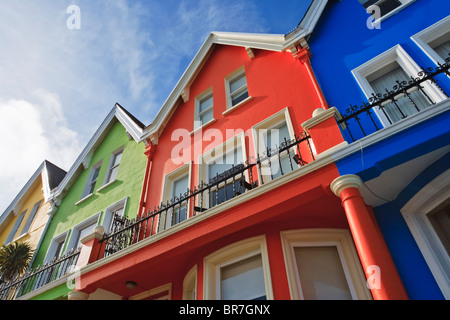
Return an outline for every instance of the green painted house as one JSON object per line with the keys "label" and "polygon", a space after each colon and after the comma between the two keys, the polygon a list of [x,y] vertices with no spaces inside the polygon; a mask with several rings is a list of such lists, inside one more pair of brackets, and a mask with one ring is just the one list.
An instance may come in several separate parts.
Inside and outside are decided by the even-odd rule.
{"label": "green painted house", "polygon": [[[74,164],[58,187],[53,191],[51,215],[44,235],[34,257],[33,269],[45,266],[51,266],[35,278],[32,285],[22,297],[22,299],[50,300],[57,299],[65,299],[70,291],[70,276],[62,276],[65,272],[59,271],[70,265],[74,265],[78,251],[81,246],[80,240],[87,235],[92,233],[95,227],[99,225],[103,226],[106,232],[110,229],[114,221],[120,221],[119,217],[135,218],[138,212],[146,164],[145,147],[141,139],[144,125],[117,103],[112,109],[77,159]],[[56,265],[54,261],[62,261]]]}

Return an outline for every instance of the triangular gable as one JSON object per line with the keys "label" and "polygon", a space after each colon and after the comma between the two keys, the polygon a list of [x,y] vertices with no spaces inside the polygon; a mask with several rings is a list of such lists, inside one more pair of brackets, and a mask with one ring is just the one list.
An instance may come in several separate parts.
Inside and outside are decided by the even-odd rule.
{"label": "triangular gable", "polygon": [[113,107],[94,134],[80,154],[60,184],[52,193],[52,197],[56,198],[64,193],[65,190],[69,189],[76,178],[81,171],[80,168],[84,169],[88,167],[94,152],[105,136],[114,123],[116,118],[124,127],[128,135],[138,143],[143,141],[142,137],[145,127],[146,126],[119,104],[117,104]]}
{"label": "triangular gable", "polygon": [[43,193],[44,201],[48,201],[50,194],[51,190],[57,187],[66,175],[66,171],[58,167],[52,163],[46,160],[44,160],[38,168],[33,174],[11,203],[0,217],[0,227],[3,223],[7,223],[12,216],[18,214],[18,212],[16,212],[16,208],[20,207],[27,196],[35,184],[41,179],[42,184],[43,188]]}
{"label": "triangular gable", "polygon": [[281,52],[285,51],[289,51],[296,54],[298,44],[303,47],[307,45],[305,40],[312,32],[328,1],[326,0],[312,0],[311,4],[295,30],[286,35],[280,34],[258,34],[227,32],[212,32],[208,37],[195,56],[150,125],[145,130],[141,140],[151,140],[153,144],[157,144],[158,138],[164,128],[173,114],[181,98],[185,102],[189,100],[189,94],[190,86],[193,82],[212,51],[214,45],[222,45],[239,46],[245,48],[252,59],[253,57],[252,49],[268,50]]}

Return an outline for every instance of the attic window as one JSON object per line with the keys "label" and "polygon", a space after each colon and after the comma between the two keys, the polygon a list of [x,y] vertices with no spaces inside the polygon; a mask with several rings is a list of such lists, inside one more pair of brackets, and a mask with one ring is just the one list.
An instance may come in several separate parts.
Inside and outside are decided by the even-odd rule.
{"label": "attic window", "polygon": [[375,20],[372,24],[377,24],[383,20],[388,18],[401,10],[416,0],[358,0],[370,15],[372,15]]}

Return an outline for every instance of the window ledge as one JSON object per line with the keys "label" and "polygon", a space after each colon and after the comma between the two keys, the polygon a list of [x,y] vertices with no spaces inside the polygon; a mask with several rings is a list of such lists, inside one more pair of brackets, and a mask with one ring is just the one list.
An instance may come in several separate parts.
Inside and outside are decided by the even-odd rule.
{"label": "window ledge", "polygon": [[96,190],[99,192],[102,191],[108,187],[113,184],[118,180],[115,179],[105,184]]}
{"label": "window ledge", "polygon": [[94,194],[92,193],[88,195],[83,198],[74,204],[76,205],[76,206],[87,200],[93,196]]}
{"label": "window ledge", "polygon": [[239,108],[243,105],[253,100],[253,98],[254,97],[250,96],[248,97],[232,107],[223,112],[222,115],[224,115],[224,116]]}
{"label": "window ledge", "polygon": [[216,119],[214,118],[212,119],[200,127],[199,127],[195,129],[189,133],[191,136],[200,131],[206,127],[214,123],[215,121],[216,123]]}

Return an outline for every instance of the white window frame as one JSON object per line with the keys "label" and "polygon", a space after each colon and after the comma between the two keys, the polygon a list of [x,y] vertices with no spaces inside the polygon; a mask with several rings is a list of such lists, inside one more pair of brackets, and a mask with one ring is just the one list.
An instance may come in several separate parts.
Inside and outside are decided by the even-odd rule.
{"label": "white window frame", "polygon": [[43,201],[44,200],[40,200],[34,204],[31,211],[21,232],[21,235],[28,233],[39,210]]}
{"label": "white window frame", "polygon": [[450,168],[431,181],[411,198],[400,210],[423,256],[433,275],[445,298],[450,300],[450,258],[446,250],[426,215],[431,212],[450,197]]}
{"label": "white window frame", "polygon": [[[417,64],[406,52],[401,45],[397,45],[392,48],[380,54],[374,58],[360,66],[352,70],[352,74],[368,100],[374,91],[367,78],[384,67],[385,67],[393,62],[397,62],[400,67],[410,76],[416,78],[421,69]],[[422,83],[424,90],[433,101],[437,103],[446,99],[445,95],[438,88],[427,81]],[[384,127],[390,126],[389,121],[383,113],[377,107],[373,109],[380,120]]]}
{"label": "white window frame", "polygon": [[446,37],[450,38],[450,15],[412,36],[411,38],[424,52],[436,65],[443,64],[446,62],[429,44],[433,41],[440,39],[438,38]]}
{"label": "white window frame", "polygon": [[266,300],[274,300],[268,254],[266,239],[265,235],[262,235],[236,242],[216,251],[204,258],[204,279],[203,283],[204,287],[204,299],[211,300],[220,299],[220,267],[228,265],[240,260],[248,258],[259,254],[261,255],[264,277],[266,296]]}
{"label": "white window frame", "polygon": [[[214,98],[213,89],[214,88],[210,87],[202,93],[195,98],[195,104],[194,125],[194,131],[207,126],[212,123],[216,121],[214,117]],[[205,123],[201,122],[200,113],[200,107],[201,102],[209,98],[212,97],[213,99],[213,103],[211,107],[206,110],[203,110],[201,113],[205,113],[208,111],[212,110],[213,115],[211,120],[210,120]]]}
{"label": "white window frame", "polygon": [[[188,187],[190,188],[191,184],[192,166],[192,162],[190,162],[176,169],[170,173],[165,176],[162,193],[162,203],[165,204],[166,202],[171,200],[175,181],[187,175],[188,179]],[[171,220],[172,215],[170,214],[169,220],[167,220],[167,214],[164,218],[160,214],[160,219],[164,220],[164,227],[160,226],[158,230],[162,231],[172,227],[172,225],[168,226],[166,222]],[[187,201],[186,211],[187,210],[186,216],[187,214],[186,220],[190,219],[189,215],[190,211],[190,202],[192,201]],[[166,215],[169,211],[165,211]]]}
{"label": "white window frame", "polygon": [[[223,143],[217,146],[210,150],[206,151],[201,155],[199,156],[198,175],[198,182],[204,181],[206,184],[210,178],[208,172],[208,165],[214,162],[215,160],[220,159],[225,157],[225,162],[227,157],[230,152],[234,152],[236,148],[241,148],[242,159],[242,163],[246,164],[247,156],[245,144],[245,134],[246,133],[242,132],[229,139]],[[204,191],[203,196],[203,205],[209,208],[209,193]],[[247,169],[244,174],[247,183],[249,179]]]}
{"label": "white window frame", "polygon": [[69,241],[66,247],[66,253],[70,252],[71,249],[75,250],[79,248],[75,247],[79,239],[78,240],[79,236],[81,230],[89,226],[89,225],[96,224],[98,225],[98,223],[101,212],[100,212],[83,221],[72,228],[72,230]]}
{"label": "white window frame", "polygon": [[[221,114],[226,115],[234,110],[238,109],[240,107],[253,99],[250,95],[248,88],[248,84],[247,77],[244,66],[242,66],[229,75],[225,79],[226,104],[226,110]],[[244,76],[246,81],[244,86],[237,90],[242,92],[247,91],[248,97],[238,103],[234,105],[232,101],[231,84],[234,80],[242,76]]]}
{"label": "white window frame", "polygon": [[303,295],[301,289],[301,283],[296,262],[294,248],[301,247],[336,246],[353,300],[354,299],[373,299],[367,287],[367,283],[355,248],[349,231],[344,229],[314,228],[312,229],[303,229],[283,231],[280,234],[281,238],[285,264],[288,277],[288,281],[291,299],[296,300],[303,300]]}
{"label": "white window frame", "polygon": [[[95,190],[95,185],[97,184],[100,174],[101,167],[102,163],[102,160],[100,160],[91,167],[85,186],[82,193],[81,200],[76,203],[77,204],[93,195]],[[99,174],[96,179],[95,182],[93,181],[94,173],[97,169],[99,170]],[[92,192],[88,194],[89,189],[93,182],[94,183],[94,187]]]}
{"label": "white window frame", "polygon": [[119,167],[121,162],[122,162],[122,158],[121,157],[121,161],[117,165],[113,167],[113,165],[118,154],[122,154],[122,157],[123,157],[124,146],[121,146],[121,147],[112,152],[107,169],[104,179],[102,187],[97,190],[100,190],[106,187],[116,181],[117,179],[118,171],[116,176],[117,177],[112,180],[111,179],[110,180],[112,171],[115,167]]}
{"label": "white window frame", "polygon": [[128,198],[129,197],[126,197],[109,206],[105,211],[102,224],[105,230],[105,233],[109,231],[113,221],[113,213],[117,211],[118,209],[123,208],[123,215],[125,215]]}
{"label": "white window frame", "polygon": [[[183,294],[182,299],[185,300],[197,300],[197,274],[198,268],[196,264],[195,266],[190,269],[187,273],[183,281]],[[192,284],[193,282],[193,286],[192,288]]]}
{"label": "white window frame", "polygon": [[10,233],[9,234],[5,244],[7,244],[11,243],[16,239],[16,235],[19,230],[20,227],[23,222],[25,216],[28,209],[25,209],[24,211],[19,214],[16,220]]}
{"label": "white window frame", "polygon": [[[277,126],[283,122],[285,122],[287,126],[289,133],[289,139],[294,140],[295,138],[295,132],[292,123],[289,111],[289,108],[286,107],[268,118],[260,122],[252,127],[252,131],[253,141],[255,156],[260,155],[266,150],[267,146],[262,138],[267,136],[267,131]],[[261,169],[257,165],[258,176],[263,176],[265,182],[270,180],[270,170],[266,167],[267,170],[264,170],[264,162]],[[292,158],[294,170],[299,167]],[[278,162],[278,155],[276,155],[270,159]],[[282,157],[287,155],[287,151],[280,155]],[[296,154],[296,150],[294,149],[294,153]]]}
{"label": "white window frame", "polygon": [[53,238],[47,252],[46,259],[45,257],[44,263],[48,263],[52,261],[55,257],[56,251],[57,248],[59,243],[63,242],[63,246],[62,248],[60,257],[64,255],[65,253],[65,249],[64,247],[66,246],[69,232],[68,230]]}

